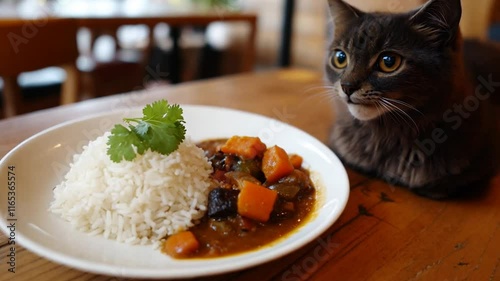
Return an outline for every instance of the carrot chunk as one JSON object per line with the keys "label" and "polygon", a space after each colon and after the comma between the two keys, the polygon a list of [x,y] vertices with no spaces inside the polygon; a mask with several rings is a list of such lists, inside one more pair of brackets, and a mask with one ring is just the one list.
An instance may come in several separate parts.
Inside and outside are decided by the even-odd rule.
{"label": "carrot chunk", "polygon": [[277,182],[281,178],[290,174],[294,170],[294,166],[291,162],[289,157],[285,150],[278,146],[274,146],[267,149],[264,153],[262,161],[262,170],[265,176],[268,183],[272,183]]}
{"label": "carrot chunk", "polygon": [[254,159],[257,155],[261,155],[266,149],[266,145],[257,137],[239,136],[232,136],[221,148],[221,152],[229,154],[235,154],[247,159]]}
{"label": "carrot chunk", "polygon": [[289,154],[290,161],[295,169],[297,169],[301,168],[303,162],[303,158],[299,155],[295,154],[291,154],[290,156]]}
{"label": "carrot chunk", "polygon": [[199,243],[194,234],[190,231],[182,231],[168,237],[163,245],[163,252],[175,258],[187,257],[192,254],[193,254],[197,251],[199,247]]}
{"label": "carrot chunk", "polygon": [[256,220],[257,221],[264,222],[268,221],[278,195],[276,191],[267,188],[249,181],[244,181],[242,188],[238,196],[237,206],[238,212],[241,216]]}

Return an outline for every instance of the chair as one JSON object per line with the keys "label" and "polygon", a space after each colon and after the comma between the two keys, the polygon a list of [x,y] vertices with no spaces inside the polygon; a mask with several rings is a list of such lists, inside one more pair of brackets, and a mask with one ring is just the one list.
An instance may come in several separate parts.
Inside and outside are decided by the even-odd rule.
{"label": "chair", "polygon": [[76,39],[77,26],[75,21],[70,19],[58,19],[44,18],[35,20],[17,19],[8,19],[0,20],[0,76],[3,80],[3,104],[5,117],[10,117],[19,113],[23,100],[17,78],[19,74],[52,66],[61,66],[66,72],[66,78],[61,89],[60,104],[66,104],[78,101],[79,75],[76,65],[78,54]]}
{"label": "chair", "polygon": [[[92,98],[126,92],[139,89],[143,87],[147,68],[147,63],[149,63],[151,44],[148,36],[146,46],[123,46],[119,36],[119,31],[123,28],[129,28],[134,26],[125,25],[119,21],[107,21],[96,23],[89,21],[84,23],[82,29],[84,36],[79,36],[80,44],[80,58],[78,66],[81,76],[82,92],[86,98]],[[105,54],[106,58],[103,60],[99,57],[100,53],[96,47],[99,39],[106,39],[104,46],[114,49],[110,54]],[[148,30],[149,26],[143,26]]]}

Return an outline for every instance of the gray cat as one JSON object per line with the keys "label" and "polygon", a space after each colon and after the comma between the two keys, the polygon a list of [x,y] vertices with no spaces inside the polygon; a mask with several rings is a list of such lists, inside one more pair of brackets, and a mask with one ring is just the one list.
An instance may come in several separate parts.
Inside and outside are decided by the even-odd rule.
{"label": "gray cat", "polygon": [[418,194],[438,199],[476,189],[497,171],[500,123],[495,105],[500,98],[500,49],[476,42],[463,41],[460,34],[459,23],[461,16],[461,0],[431,0],[419,9],[405,14],[365,13],[339,0],[329,0],[330,11],[333,19],[333,40],[330,46],[326,66],[326,75],[336,98],[336,122],[331,132],[330,146],[347,166],[409,188]]}

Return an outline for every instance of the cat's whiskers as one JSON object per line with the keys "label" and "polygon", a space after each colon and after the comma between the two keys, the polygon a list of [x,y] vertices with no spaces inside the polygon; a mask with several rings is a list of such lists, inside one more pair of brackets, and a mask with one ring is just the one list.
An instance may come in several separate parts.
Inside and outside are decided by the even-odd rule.
{"label": "cat's whiskers", "polygon": [[320,84],[316,86],[311,86],[307,88],[304,92],[305,93],[310,93],[308,92],[313,91],[319,89],[327,89],[336,90],[336,87],[332,85],[328,85]]}
{"label": "cat's whiskers", "polygon": [[308,95],[305,99],[305,101],[310,101],[314,100],[315,101],[323,102],[325,101],[330,102],[336,99],[340,99],[340,97],[336,94],[335,94],[330,91],[326,90],[324,91],[318,92]]}
{"label": "cat's whiskers", "polygon": [[[338,90],[336,87],[332,86],[324,85],[320,85],[322,86],[314,86],[309,88],[302,93],[303,94],[307,95],[305,99],[305,100],[318,99],[320,103],[321,102],[325,100],[329,102],[333,101],[335,99],[341,99],[341,98],[338,94]],[[310,92],[315,91],[312,93]]]}
{"label": "cat's whiskers", "polygon": [[408,119],[412,122],[415,127],[417,133],[419,133],[419,128],[417,124],[411,116],[403,110],[396,105],[387,100],[383,99],[380,99],[380,101],[391,109],[395,109],[391,111],[397,114],[410,126],[412,125],[406,120]]}
{"label": "cat's whiskers", "polygon": [[424,117],[426,116],[419,110],[410,104],[400,100],[385,97],[381,97],[381,99],[387,100],[387,101],[396,103],[406,107],[412,110],[413,110],[418,113]]}
{"label": "cat's whiskers", "polygon": [[[394,122],[399,123],[400,123],[400,120],[406,121],[404,119],[397,114],[393,112],[390,107],[379,100],[378,103],[381,106],[386,110],[387,114]],[[385,115],[384,113],[383,117]],[[408,122],[404,122],[406,123]]]}
{"label": "cat's whiskers", "polygon": [[385,108],[383,104],[378,100],[377,100],[375,104],[376,104],[377,108],[381,108],[382,110],[382,112],[378,119],[380,120],[380,123],[385,130],[387,135],[388,134],[389,134],[391,130],[391,126],[384,126],[384,124],[390,124],[388,120],[386,119],[391,118],[394,122],[398,122],[393,115],[394,115],[389,109]]}
{"label": "cat's whiskers", "polygon": [[378,114],[379,118],[378,119],[380,124],[383,124],[385,120],[385,115],[383,109],[381,109],[381,105],[379,101],[377,100],[375,100],[374,104],[376,109],[377,109]]}

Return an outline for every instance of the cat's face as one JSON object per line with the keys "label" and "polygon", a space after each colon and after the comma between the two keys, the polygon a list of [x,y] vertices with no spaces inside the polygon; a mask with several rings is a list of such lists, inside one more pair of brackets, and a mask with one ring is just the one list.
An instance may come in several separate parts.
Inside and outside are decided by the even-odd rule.
{"label": "cat's face", "polygon": [[329,0],[334,26],[334,38],[330,46],[326,66],[327,77],[334,87],[334,93],[345,103],[351,115],[360,120],[372,120],[388,112],[394,112],[398,115],[407,114],[435,103],[439,103],[446,88],[445,84],[451,82],[454,64],[451,55],[458,31],[458,24],[461,12],[459,0],[433,0],[418,10],[407,14],[370,14],[361,12],[339,0]]}

